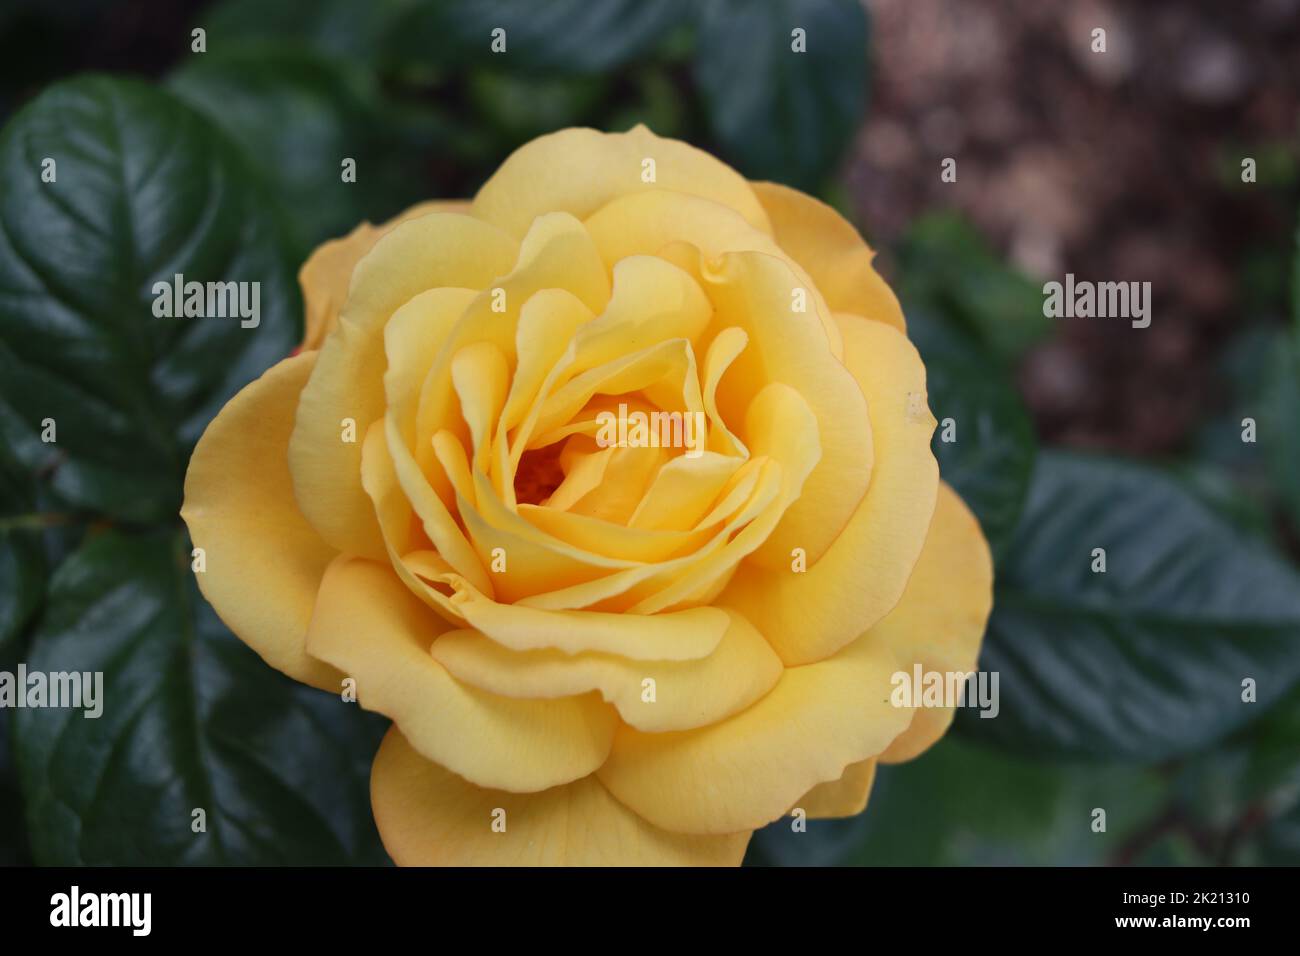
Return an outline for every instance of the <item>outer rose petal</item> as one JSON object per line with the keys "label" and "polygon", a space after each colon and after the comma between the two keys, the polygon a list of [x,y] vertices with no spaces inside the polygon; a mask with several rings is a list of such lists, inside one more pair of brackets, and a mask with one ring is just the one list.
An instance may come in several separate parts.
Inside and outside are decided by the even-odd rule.
{"label": "outer rose petal", "polygon": [[818,784],[806,793],[795,806],[804,810],[810,819],[847,817],[857,815],[865,809],[875,776],[877,757],[849,765],[839,779]]}
{"label": "outer rose petal", "polygon": [[383,235],[402,222],[433,212],[450,212],[469,214],[471,202],[451,200],[420,203],[378,226],[363,221],[346,236],[327,241],[312,252],[299,271],[298,278],[303,293],[305,310],[305,331],[300,351],[318,349],[335,324],[346,300],[352,273],[356,264]]}
{"label": "outer rose petal", "polygon": [[618,718],[595,694],[544,701],[516,700],[490,694],[456,681],[429,653],[430,644],[446,626],[400,582],[391,567],[341,556],[325,572],[307,640],[308,649],[355,679],[361,705],[393,718],[419,751],[479,785],[528,793],[581,779],[601,764],[608,752]]}
{"label": "outer rose petal", "polygon": [[[387,558],[383,541],[370,501],[361,486],[361,440],[368,426],[385,413],[384,375],[387,365],[382,329],[399,307],[418,294],[434,287],[483,288],[512,266],[517,248],[513,239],[488,224],[464,215],[434,213],[406,222],[388,232],[356,266],[343,318],[322,345],[314,373],[302,393],[288,448],[295,495],[304,514],[325,540],[339,550],[379,560]],[[342,441],[341,430],[345,418],[356,422],[356,441]]]}
{"label": "outer rose petal", "polygon": [[787,813],[800,797],[818,783],[840,778],[848,765],[878,755],[906,728],[912,713],[890,703],[891,679],[899,666],[889,646],[866,635],[832,657],[818,663],[787,669],[771,692],[732,718],[708,727],[680,732],[645,733],[621,727],[608,760],[597,773],[603,783],[621,802],[658,827],[682,833],[728,833],[757,828]]}
{"label": "outer rose petal", "polygon": [[659,256],[698,277],[708,268],[708,263],[728,253],[755,252],[773,256],[788,264],[807,293],[807,304],[820,322],[833,356],[842,358],[843,346],[832,312],[806,271],[766,232],[755,228],[734,210],[718,202],[685,192],[647,187],[643,190],[623,195],[596,211],[585,223],[608,268],[631,255],[646,254]]}
{"label": "outer rose petal", "polygon": [[[992,605],[993,568],[991,554],[978,523],[960,498],[946,483],[941,483],[934,516],[923,549],[900,604],[871,631],[871,637],[884,640],[893,647],[901,668],[911,673],[913,662],[919,662],[925,671],[968,672],[976,669],[978,653]],[[887,764],[913,759],[942,737],[953,718],[954,708],[923,708],[916,710],[911,726],[880,757]]]}
{"label": "outer rose petal", "polygon": [[[746,180],[716,158],[681,141],[658,137],[641,124],[624,134],[608,134],[585,128],[567,129],[532,140],[515,151],[482,187],[472,203],[473,214],[521,237],[538,215],[563,209],[583,220],[615,197],[643,189],[669,189],[700,196],[727,205],[764,232],[771,232],[766,214]],[[642,179],[645,159],[655,160],[655,179],[649,183]]]}
{"label": "outer rose petal", "polygon": [[793,387],[815,413],[821,457],[801,494],[789,507],[774,531],[749,562],[788,574],[792,548],[802,547],[810,564],[820,558],[852,517],[868,487],[873,465],[872,431],[865,385],[854,380],[853,370],[834,357],[814,315],[791,312],[792,291],[802,288],[801,281],[783,260],[755,252],[726,253],[708,269],[705,290],[719,312],[715,320],[720,327],[737,326],[748,332],[749,342],[725,374],[718,391],[718,404],[724,419],[735,424],[747,414],[746,407],[762,390],[765,382],[781,382]]}
{"label": "outer rose petal", "polygon": [[[516,652],[477,632],[463,629],[442,635],[433,645],[431,654],[458,679],[492,693],[521,698],[558,698],[599,690],[603,698],[616,707],[623,721],[642,730],[654,732],[688,729],[715,723],[753,703],[773,687],[782,673],[782,663],[752,624],[733,612],[730,626],[715,651],[704,659],[688,661],[638,661],[615,654],[591,652],[570,655],[556,649]],[[645,680],[654,680],[654,697],[646,699]]]}
{"label": "outer rose petal", "polygon": [[[866,636],[866,640],[882,640],[894,648],[901,668],[910,672],[909,659],[919,661],[927,671],[973,671],[992,602],[992,564],[990,552],[976,520],[950,486],[941,483],[934,515],[926,541],[899,605]],[[818,784],[797,803],[812,818],[853,816],[864,810],[874,778],[877,762],[894,763],[914,758],[942,737],[953,718],[954,708],[918,708],[909,727],[879,757],[850,765],[839,780]]]}
{"label": "outer rose petal", "polygon": [[770,570],[744,563],[716,603],[738,609],[757,624],[788,665],[819,660],[837,651],[884,617],[898,602],[924,542],[938,487],[938,467],[929,445],[935,422],[925,403],[925,369],[914,347],[900,332],[884,324],[841,313],[839,317],[845,340],[845,362],[867,398],[875,447],[871,484],[844,530],[817,563],[798,574],[786,568]]}
{"label": "outer rose petal", "polygon": [[306,654],[304,641],[315,597],[323,572],[336,553],[320,538],[299,511],[294,499],[286,452],[298,397],[315,364],[316,354],[308,352],[280,362],[232,398],[205,431],[192,456],[186,477],[182,513],[195,546],[205,550],[206,570],[196,575],[200,590],[229,628],[271,665],[299,681],[335,692],[341,687],[341,676],[334,668]]}
{"label": "outer rose petal", "polygon": [[769,215],[777,242],[783,250],[808,272],[832,310],[852,313],[883,322],[905,331],[905,319],[894,292],[872,266],[874,255],[853,226],[831,207],[799,191],[775,183],[757,182],[751,185]]}
{"label": "outer rose petal", "polygon": [[[695,836],[665,832],[642,820],[613,798],[594,776],[535,794],[518,794],[479,788],[420,756],[394,726],[386,736],[375,759],[371,780],[372,803],[378,829],[389,854],[398,865],[545,865],[736,866],[742,860],[751,832],[712,836]],[[500,819],[504,810],[504,832],[493,831],[493,819]]]}

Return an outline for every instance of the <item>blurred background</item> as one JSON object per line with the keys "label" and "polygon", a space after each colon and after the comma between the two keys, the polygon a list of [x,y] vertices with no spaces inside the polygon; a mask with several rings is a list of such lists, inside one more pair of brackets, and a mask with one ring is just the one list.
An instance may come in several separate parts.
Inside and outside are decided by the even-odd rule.
{"label": "blurred background", "polygon": [[[977,511],[995,549],[999,593],[981,667],[1001,673],[1002,714],[989,722],[964,712],[944,742],[912,764],[881,770],[866,814],[793,832],[786,820],[758,835],[747,861],[756,864],[1300,864],[1300,316],[1295,214],[1300,206],[1300,0],[1187,0],[1174,4],[1088,0],[771,0],[216,0],[8,0],[0,12],[0,112],[13,147],[46,90],[88,71],[135,78],[206,129],[261,190],[277,248],[293,270],[317,243],[427,198],[469,197],[512,149],[537,135],[575,124],[619,131],[639,122],[712,151],[751,178],[781,181],[819,195],[856,224],[879,254],[877,265],[902,297],[911,333],[926,358],[935,417],[954,419],[958,440],[934,444],[944,475]],[[317,812],[331,850],[308,827],[293,840],[235,838],[219,858],[192,855],[150,822],[149,802],[173,799],[166,772],[70,816],[36,807],[58,777],[58,750],[23,742],[44,732],[0,713],[0,862],[372,862],[381,858],[364,810],[364,770],[376,726],[361,719],[330,739],[357,744],[330,772],[358,776]],[[31,658],[67,637],[55,568],[106,524],[144,535],[166,522],[63,489],[12,439],[0,552],[0,662]],[[1043,317],[1043,283],[1070,272],[1082,279],[1152,283],[1152,323]],[[285,704],[258,723],[254,744],[277,756],[293,733]],[[232,797],[225,811],[248,828],[280,833]],[[495,26],[507,29],[507,54],[491,55],[487,38]],[[1089,552],[1107,547],[1108,574],[1088,573]],[[357,159],[357,182],[340,183],[338,157]],[[95,831],[136,825],[151,832],[113,840]],[[301,303],[286,285],[283,321],[296,322]],[[192,700],[199,724],[230,717]],[[806,30],[807,54],[790,54],[791,29]],[[19,354],[17,321],[4,320],[7,344]],[[956,182],[940,179],[944,159],[956,158]],[[195,428],[180,428],[181,466]],[[121,818],[112,799],[144,806]]]}

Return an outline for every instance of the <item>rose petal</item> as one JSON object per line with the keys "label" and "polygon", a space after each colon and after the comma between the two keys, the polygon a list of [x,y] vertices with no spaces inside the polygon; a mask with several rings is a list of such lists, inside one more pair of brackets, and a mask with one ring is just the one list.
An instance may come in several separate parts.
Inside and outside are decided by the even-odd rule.
{"label": "rose petal", "polygon": [[634,660],[696,660],[713,653],[729,625],[729,614],[717,608],[703,607],[656,615],[622,614],[582,611],[553,611],[494,602],[469,589],[459,589],[451,601],[471,626],[507,647],[519,651],[554,649],[570,654],[593,651],[615,654]]}
{"label": "rose petal", "polygon": [[[923,548],[903,596],[897,607],[870,631],[873,636],[890,644],[905,671],[911,673],[915,662],[928,672],[971,672],[976,669],[979,650],[992,605],[993,566],[989,547],[974,516],[948,484],[941,482],[933,519]],[[881,756],[882,762],[893,763],[913,759],[942,737],[953,718],[954,708],[922,708],[917,710],[911,725]]]}
{"label": "rose petal", "polygon": [[710,322],[711,306],[699,285],[690,274],[662,259],[648,255],[636,255],[621,260],[613,266],[613,291],[606,309],[596,320],[581,327],[573,338],[573,358],[565,370],[570,373],[581,372],[620,358],[628,353],[670,339],[684,339],[695,343]]}
{"label": "rose petal", "polygon": [[874,781],[878,757],[848,765],[839,779],[818,784],[810,790],[797,802],[796,807],[803,809],[810,819],[840,818],[858,815],[865,809]]}
{"label": "rose petal", "polygon": [[384,385],[387,402],[404,443],[409,447],[415,440],[415,413],[424,380],[453,328],[477,295],[474,290],[444,287],[420,293],[398,309],[384,327],[384,338],[387,369],[384,375]]}
{"label": "rose petal", "polygon": [[921,549],[933,513],[939,472],[929,445],[935,422],[925,402],[925,369],[913,345],[893,327],[854,316],[841,316],[846,348],[846,364],[861,386],[871,412],[875,464],[867,493],[844,530],[818,562],[803,570],[759,568],[746,561],[718,602],[735,607],[756,623],[787,664],[807,663],[830,656],[880,620],[898,603]]}
{"label": "rose petal", "polygon": [[621,727],[608,760],[597,774],[616,799],[655,825],[675,832],[722,833],[757,828],[787,813],[800,797],[819,782],[839,779],[848,765],[878,755],[906,728],[911,712],[890,705],[891,676],[899,667],[889,647],[866,636],[822,662],[786,669],[773,689],[749,708],[722,722],[695,730],[652,734]]}
{"label": "rose petal", "polygon": [[752,186],[770,217],[777,243],[809,273],[833,311],[851,313],[887,323],[905,332],[905,320],[896,296],[872,265],[875,253],[867,246],[855,228],[831,207],[812,197],[783,185],[755,181]]}
{"label": "rose petal", "polygon": [[471,202],[450,200],[420,203],[378,226],[363,221],[345,237],[327,241],[314,250],[300,269],[298,277],[303,294],[305,310],[305,334],[300,350],[317,350],[335,326],[346,301],[352,273],[356,264],[384,234],[403,222],[435,212],[470,214]]}
{"label": "rose petal", "polygon": [[341,678],[337,671],[306,654],[304,640],[315,596],[325,569],[335,554],[300,513],[294,499],[286,452],[298,397],[316,362],[316,352],[306,352],[280,362],[234,396],[206,429],[192,455],[185,481],[182,515],[195,545],[205,551],[205,570],[195,576],[201,592],[229,628],[272,666],[297,680],[338,692]]}
{"label": "rose petal", "polygon": [[518,361],[502,417],[503,432],[518,425],[535,399],[548,374],[565,353],[574,334],[580,327],[594,319],[594,314],[578,299],[564,289],[541,289],[522,305],[516,331],[516,350]]}
{"label": "rose petal", "polygon": [[[670,189],[708,198],[734,210],[760,231],[770,231],[766,215],[746,180],[712,156],[685,143],[656,136],[640,124],[626,133],[608,134],[589,129],[568,129],[534,139],[514,152],[482,187],[473,202],[473,214],[520,237],[539,214],[562,209],[582,219],[618,196],[650,188]],[[654,179],[648,183],[646,159],[654,159]]]}
{"label": "rose petal", "polygon": [[[398,865],[509,866],[684,865],[739,866],[749,839],[749,832],[712,837],[689,836],[664,832],[643,821],[612,798],[594,776],[536,794],[509,793],[477,787],[421,756],[394,727],[386,736],[375,759],[371,780],[371,796],[376,822],[387,852]],[[498,821],[505,826],[500,833],[492,827]]]}
{"label": "rose petal", "polygon": [[[515,260],[515,241],[497,229],[468,216],[436,213],[404,222],[382,237],[357,265],[342,320],[322,345],[314,372],[302,392],[288,451],[295,495],[306,517],[329,544],[342,551],[382,560],[386,553],[374,514],[361,483],[361,441],[371,423],[384,415],[385,398],[381,383],[387,366],[382,329],[397,309],[423,291],[439,287],[483,288]],[[355,421],[355,440],[344,441],[344,420]]]}
{"label": "rose petal", "polygon": [[464,429],[451,376],[451,362],[461,349],[479,343],[490,343],[500,350],[512,370],[516,364],[516,340],[521,312],[533,296],[545,289],[562,288],[580,300],[593,314],[604,309],[609,297],[609,279],[589,234],[581,223],[565,212],[544,214],[533,223],[519,248],[519,254],[511,272],[497,279],[469,307],[446,341],[442,352],[430,368],[422,390],[417,415],[415,456],[423,472],[432,472],[437,466],[426,438],[444,429],[463,435]]}
{"label": "rose petal", "polygon": [[590,608],[605,611],[627,611],[671,587],[687,574],[698,568],[692,592],[723,583],[728,572],[768,534],[783,506],[781,499],[781,465],[766,458],[755,458],[740,469],[719,503],[699,524],[708,526],[725,517],[726,522],[709,542],[695,553],[653,564],[638,564],[595,579],[520,598],[519,604],[546,609]]}
{"label": "rose petal", "polygon": [[793,271],[807,294],[808,315],[817,319],[833,357],[842,357],[842,343],[832,312],[808,274],[766,232],[756,229],[724,205],[681,192],[651,189],[618,198],[586,218],[586,225],[604,260],[610,268],[623,259],[640,254],[659,256],[698,278],[701,273],[700,261],[710,262],[732,252],[758,252],[781,260]]}
{"label": "rose petal", "polygon": [[[367,432],[363,449],[362,472],[363,487],[372,501],[385,543],[385,554],[405,584],[418,596],[446,618],[459,625],[464,621],[452,608],[448,596],[433,590],[416,578],[402,560],[409,552],[425,549],[430,542],[449,567],[489,596],[494,594],[492,581],[474,548],[436,494],[426,485],[421,485],[422,495],[409,499],[399,480],[391,447],[403,448],[392,417],[385,421],[374,423]],[[418,528],[411,523],[413,512],[422,519]],[[408,467],[414,467],[407,455],[402,461]]]}
{"label": "rose petal", "polygon": [[748,345],[735,358],[718,387],[717,402],[724,421],[739,422],[756,394],[770,382],[779,382],[794,388],[813,409],[823,454],[800,497],[788,508],[774,532],[750,560],[766,567],[789,568],[793,548],[802,548],[810,563],[817,561],[847,524],[869,484],[873,457],[871,427],[863,391],[850,372],[831,352],[813,313],[794,311],[795,293],[806,288],[784,261],[755,252],[728,253],[704,268],[705,291],[717,310],[715,321],[717,328],[740,327],[748,333]]}
{"label": "rose petal", "polygon": [[511,699],[487,693],[456,681],[429,653],[430,644],[446,625],[402,585],[390,567],[341,555],[325,572],[307,636],[308,651],[356,680],[357,697],[362,706],[392,717],[410,743],[422,754],[479,785],[518,792],[534,792],[584,777],[604,762],[618,718],[595,694],[545,701]]}
{"label": "rose petal", "polygon": [[[473,630],[451,631],[435,640],[431,653],[457,679],[489,692],[511,697],[548,698],[575,696],[596,690],[617,709],[623,722],[648,732],[682,730],[717,722],[749,705],[773,688],[784,667],[755,628],[735,613],[730,614],[730,624],[715,650],[703,659],[684,661],[633,661],[615,654],[591,652],[569,655],[557,650],[515,652]],[[654,694],[647,700],[646,680],[653,681]]]}
{"label": "rose petal", "polygon": [[680,456],[668,462],[659,470],[628,521],[629,528],[659,530],[685,530],[698,526],[742,464],[745,459],[711,452],[705,452],[694,458]]}

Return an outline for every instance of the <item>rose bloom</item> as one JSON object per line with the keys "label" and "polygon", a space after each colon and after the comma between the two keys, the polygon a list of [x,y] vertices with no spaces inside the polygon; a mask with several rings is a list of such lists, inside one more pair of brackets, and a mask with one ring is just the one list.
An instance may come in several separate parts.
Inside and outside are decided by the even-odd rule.
{"label": "rose bloom", "polygon": [[[239,392],[205,431],[188,468],[183,516],[207,563],[198,583],[225,623],[275,669],[335,694],[352,678],[360,704],[393,719],[371,770],[372,809],[387,851],[398,864],[739,864],[753,830],[800,808],[809,818],[854,815],[865,807],[877,763],[913,759],[946,732],[954,710],[893,706],[893,674],[973,669],[991,603],[991,557],[976,520],[937,474],[923,364],[906,334],[903,314],[858,233],[827,205],[781,185],[749,182],[710,155],[639,127],[621,135],[574,128],[539,138],[512,154],[472,201],[423,204],[383,227],[365,225],[317,250],[300,271],[307,312],[304,346]],[[600,423],[620,408],[705,422],[700,448],[597,440]]]}

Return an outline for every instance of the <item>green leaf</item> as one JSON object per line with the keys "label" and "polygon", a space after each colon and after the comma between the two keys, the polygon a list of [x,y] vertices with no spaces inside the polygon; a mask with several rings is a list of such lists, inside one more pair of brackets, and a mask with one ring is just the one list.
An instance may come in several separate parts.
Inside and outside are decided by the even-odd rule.
{"label": "green leaf", "polygon": [[[1156,816],[1169,788],[1156,772],[1111,766],[1054,767],[984,749],[949,737],[911,763],[879,767],[867,809],[855,819],[809,821],[806,833],[795,833],[787,817],[756,833],[749,862],[807,866],[836,864],[932,866],[977,865],[1091,865],[1107,862],[1120,854],[1130,836]],[[1106,809],[1106,832],[1093,831],[1093,808]]]}
{"label": "green leaf", "polygon": [[32,864],[31,857],[23,824],[22,797],[12,760],[11,711],[0,708],[0,866],[6,867]]}
{"label": "green leaf", "polygon": [[408,0],[284,0],[268,3],[263,0],[226,0],[205,12],[198,24],[207,30],[207,55],[224,53],[243,44],[292,38],[303,46],[334,56],[370,63],[378,57],[388,30],[399,14],[410,5]]}
{"label": "green leaf", "polygon": [[615,132],[628,131],[639,124],[645,124],[659,136],[686,140],[690,142],[699,141],[704,136],[698,128],[702,122],[692,108],[692,104],[684,99],[671,67],[661,63],[642,67],[630,80],[630,91],[602,119],[601,128]]}
{"label": "green leaf", "polygon": [[1249,756],[1241,781],[1244,790],[1250,799],[1264,800],[1275,808],[1300,806],[1300,684],[1292,688],[1283,702],[1250,728],[1250,737],[1246,744]]}
{"label": "green leaf", "polygon": [[1300,865],[1300,685],[1278,707],[1257,724],[1256,732],[1248,743],[1248,759],[1238,787],[1251,802],[1246,820],[1253,823],[1265,820],[1257,828],[1242,833],[1242,847],[1235,862],[1250,864]]}
{"label": "green leaf", "polygon": [[1300,805],[1289,813],[1270,822],[1261,834],[1255,844],[1257,856],[1248,862],[1264,865],[1281,866],[1300,866]]}
{"label": "green leaf", "polygon": [[1042,288],[1000,259],[969,223],[954,214],[924,216],[913,225],[899,248],[901,298],[959,321],[1001,358],[1012,362],[1052,331],[1052,320],[1044,316]]}
{"label": "green leaf", "polygon": [[[389,131],[381,121],[385,106],[370,77],[352,64],[279,44],[261,44],[195,57],[168,79],[169,88],[227,132],[288,213],[288,223],[302,256],[325,239],[348,232],[363,219],[381,221],[423,197],[415,193],[418,178],[404,151],[391,146]],[[356,161],[356,182],[343,182],[341,165],[346,157]]]}
{"label": "green leaf", "polygon": [[1287,510],[1295,527],[1300,530],[1300,340],[1280,334],[1267,366],[1259,403],[1257,441],[1262,450],[1267,472],[1279,499]]}
{"label": "green leaf", "polygon": [[[981,656],[981,669],[1000,674],[1001,711],[997,719],[981,719],[963,711],[957,721],[963,731],[1036,756],[1156,761],[1205,747],[1254,719],[1283,697],[1300,675],[1300,577],[1280,559],[1228,523],[1159,470],[1135,464],[1056,452],[1041,452],[1021,524],[1000,573],[990,625]],[[1243,703],[1243,679],[1256,680],[1258,703]],[[1093,573],[1095,548],[1105,548],[1106,572]]]}
{"label": "green leaf", "polygon": [[[835,167],[852,138],[864,111],[867,81],[868,18],[863,5],[853,0],[773,0],[761,4],[745,0],[707,0],[699,6],[699,32],[693,71],[715,135],[730,160],[749,178],[774,180],[807,190],[815,190]],[[806,52],[794,52],[792,30],[805,30]]]}
{"label": "green leaf", "polygon": [[[0,171],[9,186],[0,194],[0,434],[29,473],[49,473],[52,490],[70,503],[131,522],[174,519],[189,450],[213,415],[235,391],[290,351],[298,336],[301,304],[266,197],[250,185],[250,175],[232,146],[200,116],[167,94],[133,81],[87,76],[56,85],[25,107],[0,134]],[[176,273],[197,282],[259,282],[260,323],[245,329],[239,317],[163,318],[154,316],[154,282],[172,282]],[[41,182],[44,158],[56,161],[56,182]],[[54,419],[56,442],[41,441],[46,419]]]}
{"label": "green leaf", "polygon": [[518,145],[537,136],[570,126],[583,125],[589,120],[606,91],[604,81],[599,77],[562,75],[526,76],[507,70],[483,70],[474,71],[467,81],[470,102],[476,116],[490,123],[506,142]]}
{"label": "green leaf", "polygon": [[[511,69],[568,73],[598,73],[613,69],[644,53],[684,18],[687,6],[682,0],[601,0],[550,0],[542,5],[530,0],[443,0],[416,6],[393,27],[389,51],[398,56],[435,59],[444,62],[491,64],[498,60],[511,64]],[[504,30],[505,52],[493,52],[492,45],[496,29]]]}
{"label": "green leaf", "polygon": [[[1216,862],[1251,865],[1269,862],[1285,862],[1280,858],[1296,851],[1300,844],[1293,844],[1288,832],[1300,818],[1300,702],[1300,684],[1278,705],[1235,737],[1205,753],[1196,755],[1180,768],[1175,781],[1178,812],[1211,848]],[[1299,853],[1290,862],[1300,860]]]}
{"label": "green leaf", "polygon": [[[1193,493],[1230,524],[1258,539],[1273,545],[1281,544],[1274,517],[1257,492],[1253,491],[1245,480],[1226,466],[1210,461],[1174,461],[1168,468],[1169,474]],[[1236,442],[1241,445],[1240,430],[1238,426]]]}
{"label": "green leaf", "polygon": [[[1300,529],[1300,347],[1295,346],[1287,331],[1272,325],[1249,326],[1227,343],[1218,372],[1232,395],[1228,410],[1202,425],[1195,438],[1195,458],[1227,469],[1243,494],[1254,505],[1267,511],[1279,505],[1291,516],[1294,526]],[[1254,442],[1244,441],[1247,419],[1254,421]],[[1266,515],[1270,529],[1277,526],[1271,515]]]}
{"label": "green leaf", "polygon": [[[375,863],[383,860],[368,805],[368,768],[384,726],[341,698],[299,685],[271,669],[221,625],[194,585],[184,538],[176,534],[133,537],[111,532],[92,538],[53,574],[48,610],[38,630],[27,665],[29,672],[103,672],[102,715],[91,719],[79,709],[27,708],[16,710],[18,764],[34,856],[42,865],[309,864]],[[192,831],[193,812],[206,811],[206,833]]]}
{"label": "green leaf", "polygon": [[45,556],[41,541],[42,517],[36,510],[36,495],[27,477],[6,448],[0,446],[0,665],[16,651],[19,635],[40,604],[44,590],[46,573]]}
{"label": "green leaf", "polygon": [[[919,310],[908,309],[908,332],[925,361],[930,406],[939,422],[932,444],[942,474],[977,516],[996,557],[1000,559],[1016,528],[1029,486],[1037,446],[1031,421],[1009,374],[966,333]],[[946,419],[952,419],[951,433]]]}

